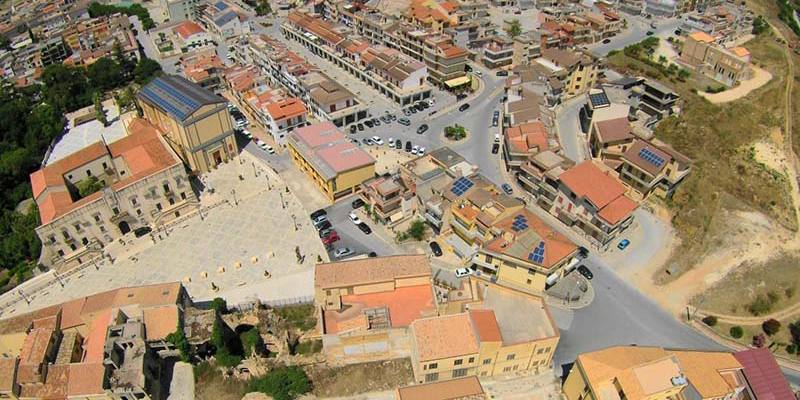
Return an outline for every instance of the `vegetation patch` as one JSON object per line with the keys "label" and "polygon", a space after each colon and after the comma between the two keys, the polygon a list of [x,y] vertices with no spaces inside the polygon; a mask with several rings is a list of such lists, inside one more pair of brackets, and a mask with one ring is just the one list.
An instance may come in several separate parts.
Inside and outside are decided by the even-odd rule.
{"label": "vegetation patch", "polygon": [[315,314],[315,309],[313,305],[310,304],[306,305],[287,306],[274,309],[275,314],[280,317],[286,328],[296,329],[302,331],[308,331],[313,329],[316,327],[317,321]]}
{"label": "vegetation patch", "polygon": [[112,15],[110,14],[121,13],[130,16],[137,16],[143,27],[146,30],[152,29],[155,25],[146,8],[140,4],[134,3],[127,7],[123,6],[109,5],[94,2],[89,5],[88,12],[91,18],[95,18],[99,16]]}

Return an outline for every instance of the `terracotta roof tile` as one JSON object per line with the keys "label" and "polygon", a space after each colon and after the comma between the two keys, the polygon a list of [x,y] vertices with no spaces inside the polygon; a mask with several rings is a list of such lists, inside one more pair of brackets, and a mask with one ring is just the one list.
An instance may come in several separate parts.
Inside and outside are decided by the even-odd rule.
{"label": "terracotta roof tile", "polygon": [[485,393],[476,375],[463,378],[455,379],[439,382],[403,387],[397,389],[398,400],[444,400],[467,399],[481,399],[486,398]]}
{"label": "terracotta roof tile", "polygon": [[602,170],[589,159],[569,169],[560,175],[560,180],[574,193],[579,197],[586,197],[598,210],[602,208],[625,193],[625,188],[622,183]]}
{"label": "terracotta roof tile", "polygon": [[143,318],[146,332],[145,332],[148,341],[164,339],[170,334],[176,331],[179,319],[179,311],[176,305],[172,304],[164,306],[147,308],[143,310]]}
{"label": "terracotta roof tile", "polygon": [[101,363],[83,363],[69,364],[69,379],[67,385],[67,396],[83,396],[97,394],[103,394],[104,390],[103,386],[105,378],[105,366]]}
{"label": "terracotta roof tile", "polygon": [[630,139],[634,138],[634,136],[631,132],[631,127],[627,118],[618,118],[614,119],[606,120],[598,122],[595,126],[597,130],[600,142],[603,143],[608,143]]}
{"label": "terracotta roof tile", "polygon": [[744,368],[743,372],[756,398],[760,400],[794,400],[796,399],[788,383],[774,357],[768,349],[764,348],[755,348],[737,352],[732,355],[742,364]]}
{"label": "terracotta roof tile", "polygon": [[477,354],[479,350],[479,343],[468,313],[414,320],[410,328],[415,341],[415,351],[420,362],[427,362],[447,358]]}
{"label": "terracotta roof tile", "polygon": [[476,331],[480,342],[502,342],[502,337],[500,329],[493,310],[470,310],[469,313],[471,319],[475,330]]}
{"label": "terracotta roof tile", "polygon": [[431,276],[430,266],[425,255],[405,255],[369,258],[356,260],[350,260],[320,264],[316,264],[314,286],[320,288],[332,288],[353,286],[378,282],[385,282],[404,277]]}

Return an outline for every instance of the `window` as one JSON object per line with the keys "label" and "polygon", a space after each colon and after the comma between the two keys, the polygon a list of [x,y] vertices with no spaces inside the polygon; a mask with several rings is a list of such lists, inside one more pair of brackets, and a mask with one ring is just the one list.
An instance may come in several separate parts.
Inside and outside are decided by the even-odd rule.
{"label": "window", "polygon": [[482,363],[483,365],[487,365],[491,363],[491,359],[489,358],[485,359],[484,359]]}
{"label": "window", "polygon": [[170,188],[168,183],[164,183],[163,186],[164,192],[166,193],[170,192]]}
{"label": "window", "polygon": [[176,211],[174,214],[176,218],[180,217],[180,212]]}
{"label": "window", "polygon": [[173,198],[169,198],[168,201],[170,205],[174,205],[175,204],[175,200]]}
{"label": "window", "polygon": [[68,239],[70,238],[69,233],[65,230],[61,232],[64,239]]}
{"label": "window", "polygon": [[186,200],[187,198],[187,197],[185,193],[186,192],[182,192],[181,191],[180,196],[182,200]]}
{"label": "window", "polygon": [[106,170],[108,169],[108,166],[106,162],[103,162],[102,165],[103,169]]}
{"label": "window", "polygon": [[488,263],[492,263],[493,259],[494,258],[490,255],[486,255],[486,262]]}
{"label": "window", "polygon": [[428,365],[428,369],[434,369],[438,368],[438,363],[431,363]]}
{"label": "window", "polygon": [[51,244],[55,244],[56,243],[56,239],[55,236],[51,235],[50,235],[48,239]]}
{"label": "window", "polygon": [[474,357],[471,357],[468,359],[468,363],[472,363],[476,360],[475,359]]}
{"label": "window", "polygon": [[63,250],[58,250],[58,255],[62,257],[66,254],[64,252]]}
{"label": "window", "polygon": [[526,282],[529,286],[532,282],[532,281],[531,279],[527,279]]}
{"label": "window", "polygon": [[455,362],[454,363],[453,365],[455,366],[462,365],[463,361],[462,359],[457,359],[453,361]]}
{"label": "window", "polygon": [[86,173],[87,177],[91,177],[92,175],[91,170],[86,170]]}
{"label": "window", "polygon": [[81,240],[81,241],[84,246],[88,245],[89,242],[87,238],[85,237],[84,236]]}
{"label": "window", "polygon": [[518,369],[518,365],[514,365],[512,369],[512,370],[516,370],[515,371]]}
{"label": "window", "polygon": [[453,370],[452,374],[452,378],[457,378],[466,376],[467,374],[468,369],[467,368],[463,368],[461,369],[457,369]]}
{"label": "window", "polygon": [[509,354],[508,356],[507,354],[506,360],[514,360],[515,358],[515,354]]}
{"label": "window", "polygon": [[161,203],[157,203],[156,206],[157,210],[160,211],[162,210],[162,206]]}
{"label": "window", "polygon": [[102,226],[99,226],[101,232],[105,233],[106,232],[106,228],[105,227],[101,225]]}
{"label": "window", "polygon": [[537,350],[537,354],[541,354],[545,351],[544,350],[543,348],[540,348]]}
{"label": "window", "polygon": [[503,372],[509,372],[511,371],[511,367],[509,366],[503,368]]}
{"label": "window", "polygon": [[425,375],[425,383],[434,382],[438,380],[438,373],[430,373]]}
{"label": "window", "polygon": [[119,213],[119,209],[115,207],[112,210],[115,215],[118,215]]}
{"label": "window", "polygon": [[141,209],[136,209],[136,212],[137,216],[141,216],[142,214],[142,213]]}
{"label": "window", "polygon": [[136,197],[132,197],[130,200],[130,201],[133,206],[137,206],[137,199]]}
{"label": "window", "polygon": [[100,222],[100,214],[96,214],[92,217],[94,217],[95,222]]}
{"label": "window", "polygon": [[76,251],[77,250],[77,246],[73,243],[69,245],[69,246],[72,251]]}
{"label": "window", "polygon": [[74,224],[73,225],[74,229],[79,232],[82,230],[80,224],[81,223],[76,223]]}

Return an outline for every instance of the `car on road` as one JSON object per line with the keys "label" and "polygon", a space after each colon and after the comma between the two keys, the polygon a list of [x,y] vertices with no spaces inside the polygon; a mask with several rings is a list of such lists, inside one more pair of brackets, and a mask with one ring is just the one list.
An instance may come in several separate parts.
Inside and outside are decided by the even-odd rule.
{"label": "car on road", "polygon": [[340,240],[339,234],[335,232],[337,231],[332,231],[332,233],[322,238],[322,243],[326,246],[330,246],[334,244],[336,242]]}
{"label": "car on road", "polygon": [[651,36],[655,33],[652,31],[647,31],[646,34],[647,36]]}
{"label": "car on road", "polygon": [[409,141],[407,141],[405,145],[405,151],[407,152],[411,152],[412,150],[412,143]]}
{"label": "car on road", "polygon": [[357,128],[356,125],[351,125],[349,129],[349,131],[351,134],[355,134],[357,132]]}
{"label": "car on road", "polygon": [[320,238],[323,238],[333,233],[337,233],[338,234],[333,228],[328,228],[326,229],[321,230],[318,232]]}
{"label": "car on road", "polygon": [[624,239],[619,242],[617,247],[618,247],[619,250],[624,250],[630,245],[630,241],[628,239]]}
{"label": "car on road", "polygon": [[501,77],[507,77],[509,74],[510,73],[506,70],[499,70],[501,71],[497,71],[496,76]]}
{"label": "car on road", "polygon": [[371,139],[375,144],[380,146],[384,144],[383,140],[379,137],[377,136],[373,136]]}
{"label": "car on road", "polygon": [[588,280],[592,280],[593,278],[593,274],[589,269],[589,268],[584,265],[580,265],[577,269],[578,272]]}
{"label": "car on road", "polygon": [[467,268],[457,268],[455,271],[455,275],[459,278],[464,277],[471,275],[471,270]]}
{"label": "car on road", "polygon": [[513,189],[511,185],[507,183],[505,183],[501,185],[502,190],[508,195],[510,195],[513,193]]}
{"label": "car on road", "polygon": [[362,198],[357,198],[351,202],[351,205],[353,209],[357,209],[362,207],[366,204],[365,203]]}
{"label": "car on road", "polygon": [[341,247],[343,248],[339,248],[334,251],[334,257],[338,259],[354,254],[354,253],[351,249],[346,247]]}
{"label": "car on road", "polygon": [[420,147],[417,152],[418,156],[423,156],[425,153],[425,147]]}
{"label": "car on road", "polygon": [[405,118],[400,118],[398,121],[399,124],[406,126],[410,126],[411,123],[409,119]]}
{"label": "car on road", "polygon": [[479,70],[475,70],[474,69],[473,74],[479,77],[482,77],[482,72]]}
{"label": "car on road", "polygon": [[373,124],[372,120],[366,120],[364,123],[367,127],[372,128],[374,127],[374,122]]}
{"label": "car on road", "polygon": [[470,104],[468,103],[464,103],[457,109],[461,112],[466,111],[468,108],[469,110]]}
{"label": "car on road", "polygon": [[396,139],[395,146],[396,149],[401,150],[402,150],[402,141],[400,139]]}
{"label": "car on road", "polygon": [[358,123],[357,126],[357,127],[359,131],[363,131],[364,129],[364,127],[362,123]]}
{"label": "car on road", "polygon": [[440,246],[437,242],[433,241],[429,243],[429,246],[434,256],[439,257],[443,254],[442,250]]}
{"label": "car on road", "polygon": [[310,214],[310,219],[311,217],[312,221],[316,219],[317,217],[325,215],[326,217],[327,213],[324,209],[318,209]]}
{"label": "car on road", "polygon": [[499,150],[499,144],[497,143],[493,143],[491,151],[492,154],[497,154]]}
{"label": "car on road", "polygon": [[650,25],[651,28],[653,29],[657,29],[657,26],[655,22],[651,22]]}
{"label": "car on road", "polygon": [[348,216],[351,221],[355,224],[357,225],[362,223],[362,222],[358,216],[353,212],[350,212]]}
{"label": "car on road", "polygon": [[387,146],[390,148],[394,148],[395,143],[394,138],[390,137],[387,142]]}
{"label": "car on road", "polygon": [[422,134],[428,130],[429,126],[426,124],[421,124],[417,129],[417,134]]}
{"label": "car on road", "polygon": [[330,221],[326,220],[317,225],[314,226],[319,230],[323,230],[332,228],[332,225]]}
{"label": "car on road", "polygon": [[368,235],[372,233],[372,231],[370,227],[365,223],[362,222],[362,223],[356,225],[364,234]]}
{"label": "car on road", "polygon": [[468,97],[467,94],[461,93],[460,93],[456,95],[456,100],[459,101],[460,101],[467,98]]}
{"label": "car on road", "polygon": [[607,44],[611,43],[611,39],[607,38],[602,41],[603,44]]}
{"label": "car on road", "polygon": [[151,228],[147,226],[143,226],[135,229],[134,232],[135,237],[139,238],[151,232],[152,230]]}

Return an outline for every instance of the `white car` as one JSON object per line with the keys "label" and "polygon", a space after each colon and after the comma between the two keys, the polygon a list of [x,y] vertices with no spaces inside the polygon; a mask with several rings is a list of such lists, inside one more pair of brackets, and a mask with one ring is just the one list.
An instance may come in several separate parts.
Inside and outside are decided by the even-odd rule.
{"label": "white car", "polygon": [[417,155],[421,156],[425,154],[425,147],[420,147],[417,152]]}
{"label": "white car", "polygon": [[352,250],[346,247],[342,248],[339,248],[335,250],[334,255],[335,258],[342,258],[347,256],[353,254]]}
{"label": "white car", "polygon": [[358,216],[353,212],[352,212],[350,213],[349,214],[349,219],[356,225],[358,225],[362,223],[362,222]]}
{"label": "white car", "polygon": [[259,139],[257,139],[256,142],[257,146],[266,151],[269,146],[266,143]]}
{"label": "white car", "polygon": [[373,136],[372,139],[372,140],[376,145],[380,146],[384,144],[383,140],[381,138],[377,136]]}
{"label": "white car", "polygon": [[249,130],[245,129],[241,133],[250,139],[254,138],[253,137],[252,134]]}
{"label": "white car", "polygon": [[500,143],[501,139],[500,135],[499,134],[495,134],[494,137],[494,142],[496,143]]}
{"label": "white car", "polygon": [[394,138],[390,137],[388,141],[388,147],[390,148],[394,148],[394,142],[395,144]]}
{"label": "white car", "polygon": [[459,278],[468,276],[472,274],[472,272],[470,269],[466,268],[457,268],[455,271],[455,276]]}
{"label": "white car", "polygon": [[419,147],[418,145],[414,145],[411,151],[412,156],[413,155],[417,155],[419,152]]}
{"label": "white car", "polygon": [[268,154],[275,154],[275,152],[274,148],[268,145],[266,145],[264,149],[265,150],[266,150]]}
{"label": "white car", "polygon": [[474,70],[473,73],[475,75],[479,77],[482,77],[482,72],[478,70]]}

